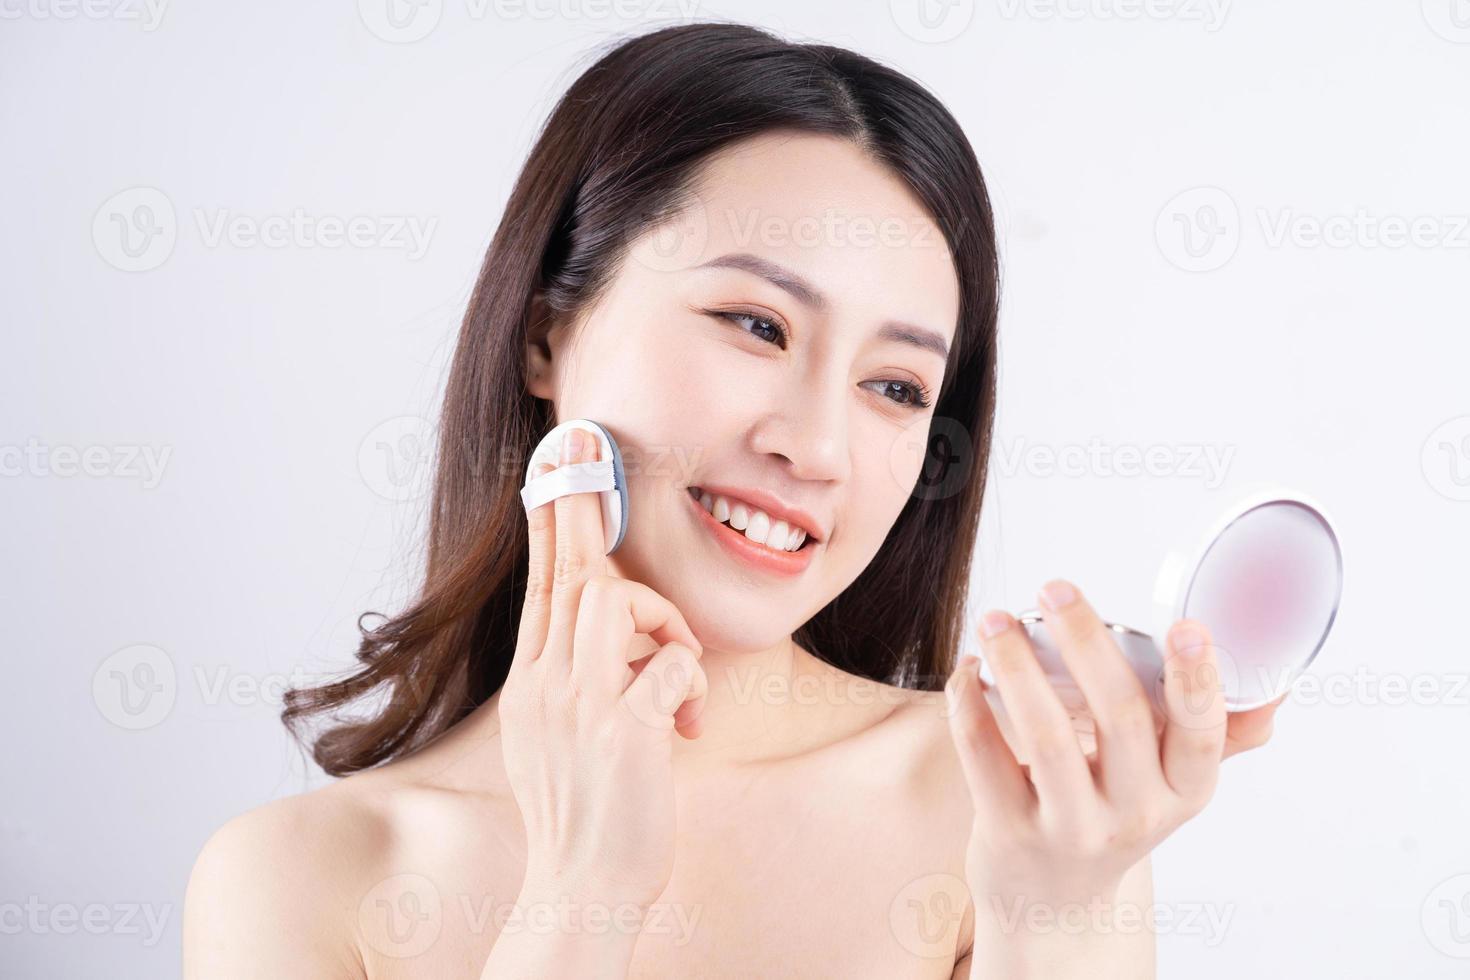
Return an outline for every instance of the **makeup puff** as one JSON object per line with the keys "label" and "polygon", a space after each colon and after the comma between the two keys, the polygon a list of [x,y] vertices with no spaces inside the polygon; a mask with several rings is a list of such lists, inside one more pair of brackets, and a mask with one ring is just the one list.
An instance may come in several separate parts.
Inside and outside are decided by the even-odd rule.
{"label": "makeup puff", "polygon": [[[569,419],[552,428],[537,445],[527,465],[521,496],[526,512],[560,497],[575,493],[598,493],[600,501],[606,553],[611,555],[623,542],[627,524],[628,502],[622,455],[617,443],[605,427],[589,419]],[[563,465],[559,463],[563,437],[572,427],[587,432],[597,439],[600,447],[599,460]],[[533,478],[532,473],[541,462],[557,467],[542,476]]]}

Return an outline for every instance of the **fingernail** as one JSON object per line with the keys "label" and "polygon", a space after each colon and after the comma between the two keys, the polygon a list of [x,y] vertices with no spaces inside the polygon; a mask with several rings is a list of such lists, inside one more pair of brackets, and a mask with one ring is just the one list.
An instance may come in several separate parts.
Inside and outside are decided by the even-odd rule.
{"label": "fingernail", "polygon": [[1007,613],[1000,611],[990,611],[983,615],[981,621],[982,636],[987,639],[993,638],[1004,632],[1009,628],[1011,620]]}
{"label": "fingernail", "polygon": [[1176,625],[1171,631],[1170,638],[1172,649],[1177,655],[1192,656],[1201,656],[1207,648],[1207,638],[1204,632],[1198,626],[1187,622]]}
{"label": "fingernail", "polygon": [[1063,580],[1053,580],[1042,587],[1040,594],[1041,604],[1050,611],[1060,611],[1075,601],[1077,594],[1073,586]]}
{"label": "fingernail", "polygon": [[576,462],[580,457],[583,443],[583,434],[581,430],[573,428],[565,434],[562,447],[562,463]]}

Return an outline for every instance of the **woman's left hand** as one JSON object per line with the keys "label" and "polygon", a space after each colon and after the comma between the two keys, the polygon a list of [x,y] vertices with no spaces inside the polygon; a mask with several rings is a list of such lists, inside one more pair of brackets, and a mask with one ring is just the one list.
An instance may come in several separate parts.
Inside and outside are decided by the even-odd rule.
{"label": "woman's left hand", "polygon": [[1212,796],[1223,757],[1266,743],[1280,699],[1257,710],[1227,715],[1211,635],[1201,623],[1183,619],[1172,628],[1165,691],[1167,714],[1161,727],[1151,702],[1101,619],[1073,586],[1058,579],[1042,590],[1043,617],[1092,716],[1097,746],[1095,756],[1083,752],[1067,710],[1043,672],[1023,628],[1005,612],[990,612],[983,618],[983,646],[1025,768],[1010,749],[985,696],[974,658],[964,657],[946,686],[951,731],[974,803],[975,821],[966,858],[967,879],[981,917],[985,898],[1003,904],[1017,899],[1050,907],[1112,900],[1125,874],[1180,825],[1202,810]]}

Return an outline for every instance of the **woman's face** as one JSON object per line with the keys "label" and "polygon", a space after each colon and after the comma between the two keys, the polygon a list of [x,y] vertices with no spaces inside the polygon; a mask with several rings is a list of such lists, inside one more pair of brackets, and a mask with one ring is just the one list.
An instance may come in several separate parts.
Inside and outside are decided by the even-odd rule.
{"label": "woman's face", "polygon": [[[611,573],[642,582],[675,603],[706,647],[731,651],[765,651],[782,641],[850,584],[876,554],[915,485],[958,314],[958,284],[943,235],[902,181],[843,139],[783,132],[758,136],[726,149],[706,163],[692,208],[633,243],[602,300],[576,324],[558,324],[549,334],[550,362],[532,347],[532,393],[555,402],[557,421],[581,416],[607,426],[624,452],[630,511],[626,539],[609,561]],[[690,488],[722,488],[745,532],[715,523]],[[788,552],[794,518],[809,538],[797,552]],[[785,516],[786,537],[778,541],[769,529]]]}

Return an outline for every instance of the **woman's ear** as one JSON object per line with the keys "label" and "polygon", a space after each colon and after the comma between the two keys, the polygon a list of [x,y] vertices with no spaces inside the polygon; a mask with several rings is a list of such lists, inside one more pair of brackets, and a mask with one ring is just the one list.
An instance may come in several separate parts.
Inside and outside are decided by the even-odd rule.
{"label": "woman's ear", "polygon": [[557,325],[556,318],[546,304],[542,293],[537,290],[532,299],[529,314],[529,326],[527,334],[525,369],[528,392],[534,396],[548,401],[554,400],[556,364],[552,345],[552,334]]}

